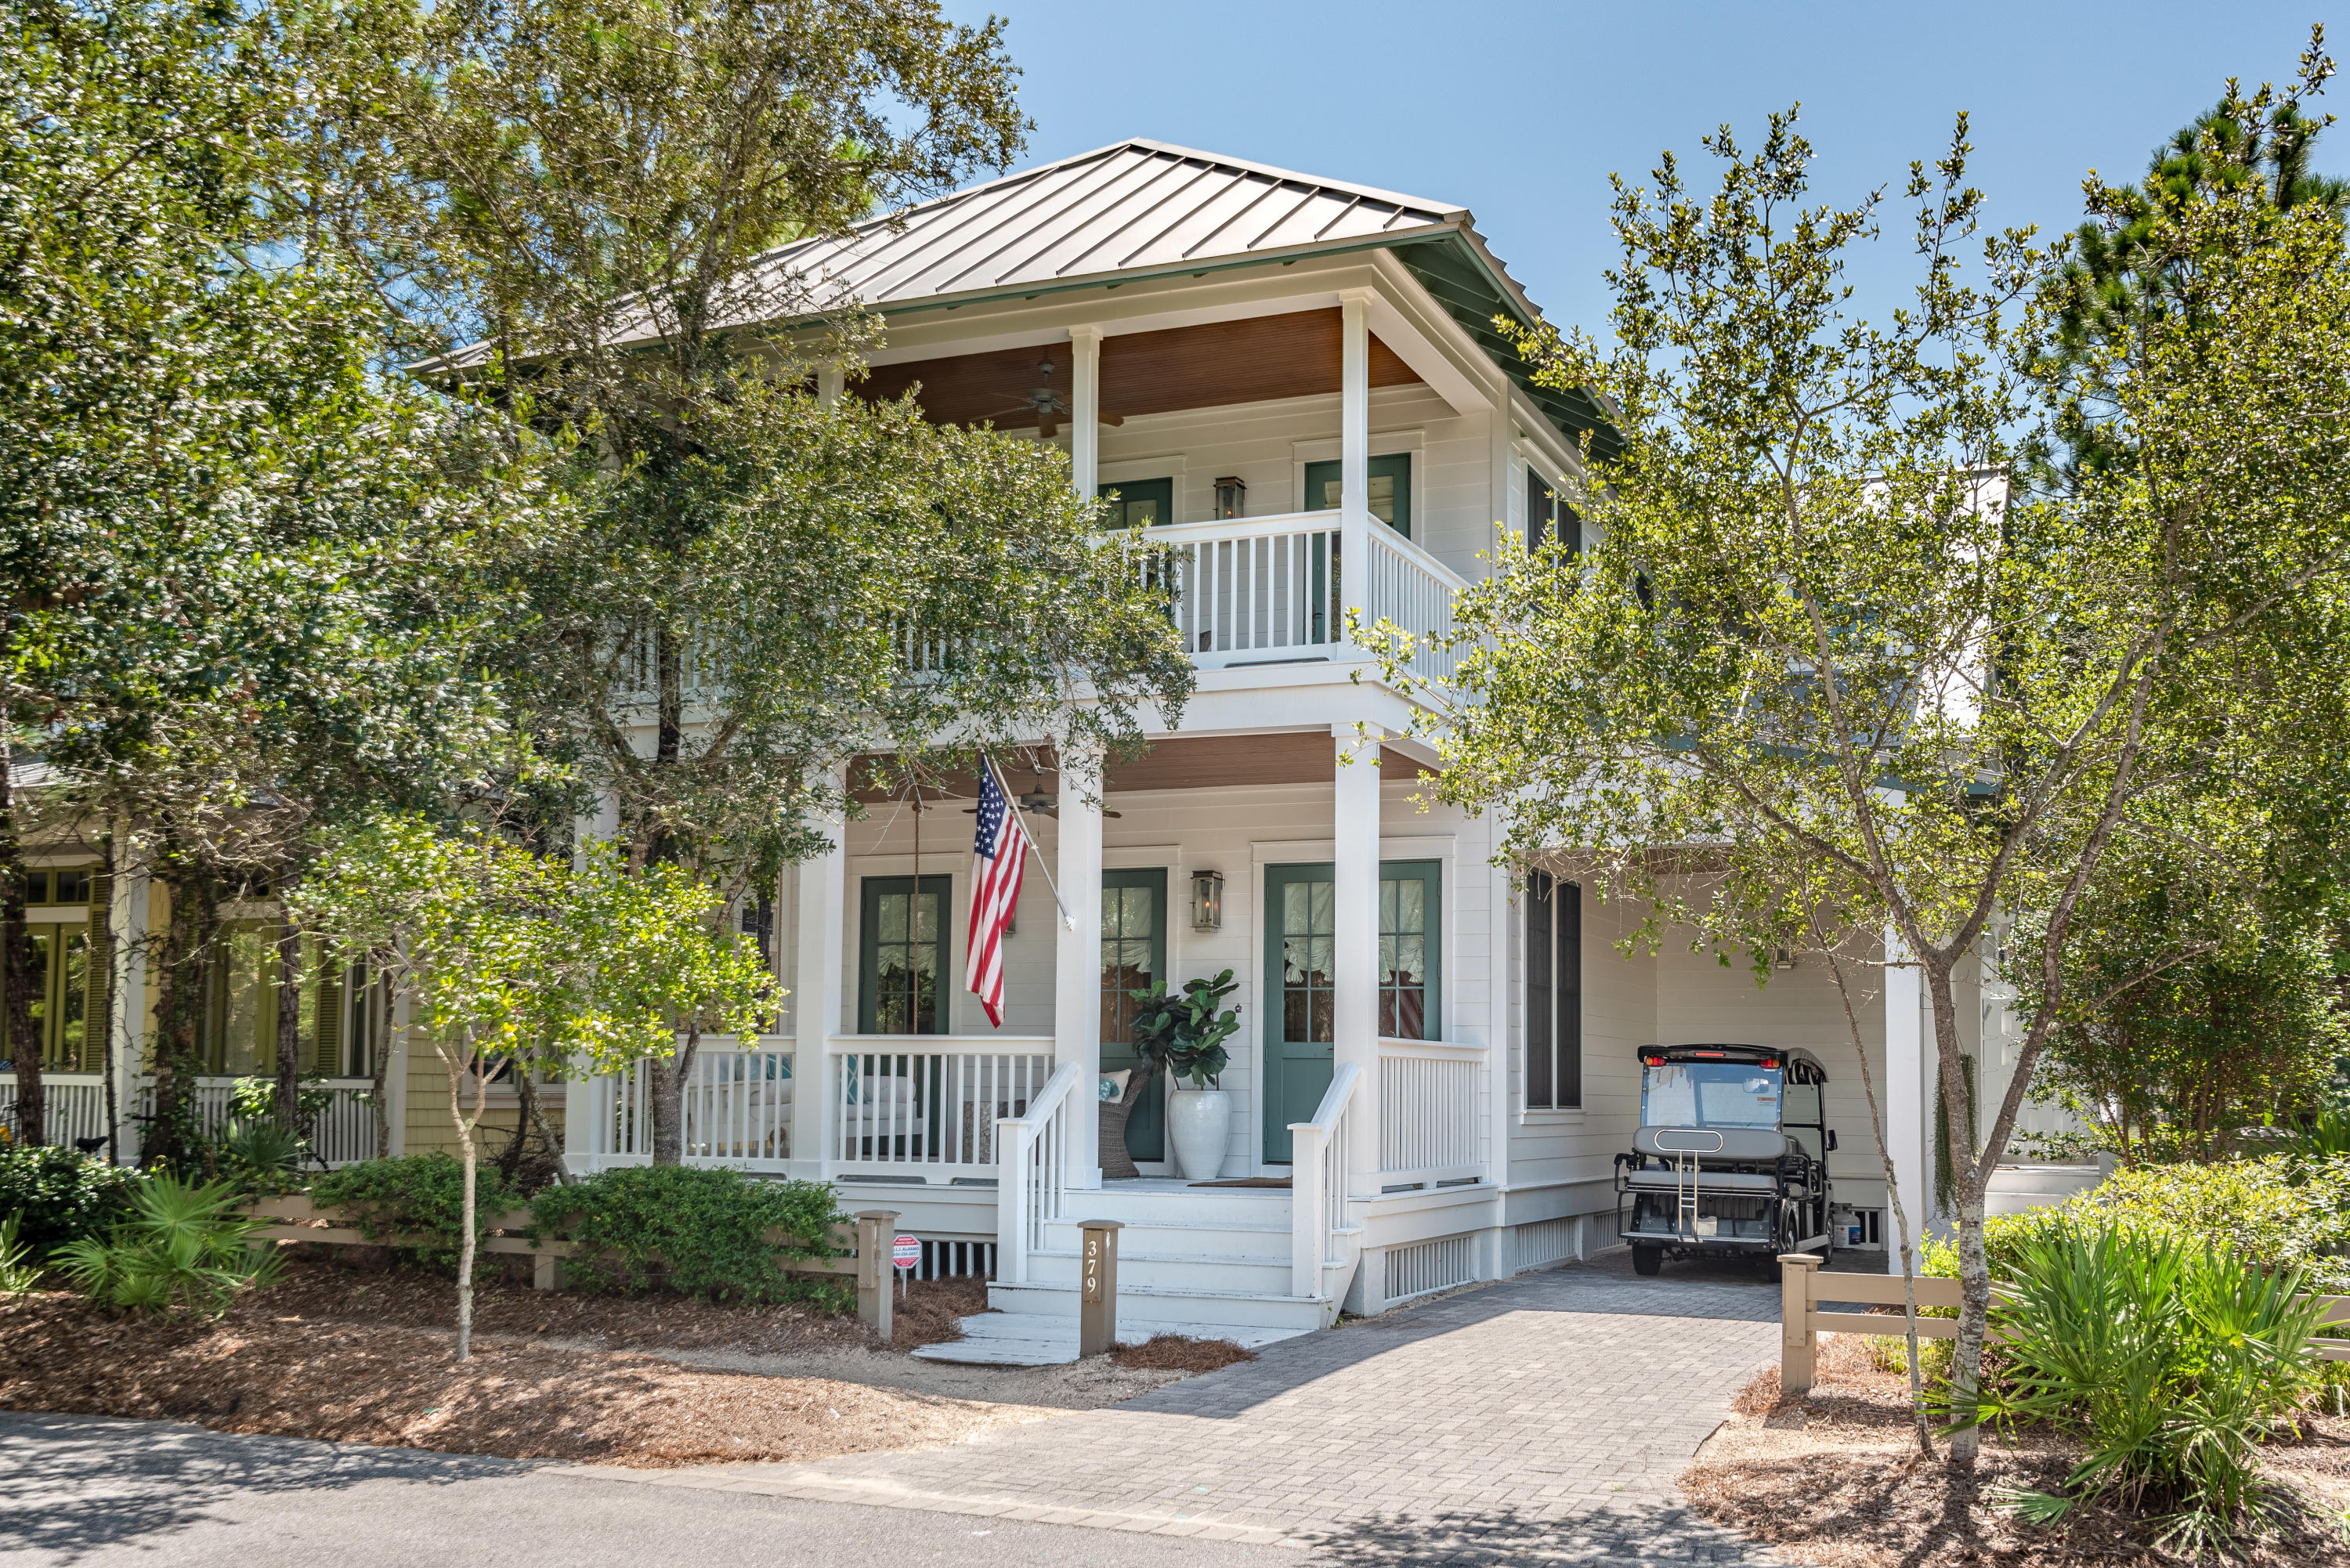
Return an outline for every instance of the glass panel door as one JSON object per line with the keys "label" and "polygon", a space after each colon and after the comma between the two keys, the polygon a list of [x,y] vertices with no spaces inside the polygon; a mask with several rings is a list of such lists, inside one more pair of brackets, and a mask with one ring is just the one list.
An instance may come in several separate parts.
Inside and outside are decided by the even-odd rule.
{"label": "glass panel door", "polygon": [[[1399,453],[1371,457],[1367,463],[1368,509],[1372,515],[1406,537],[1411,537],[1410,483],[1410,454]],[[1335,461],[1309,462],[1305,468],[1306,511],[1336,510],[1342,505],[1342,462]]]}
{"label": "glass panel door", "polygon": [[1270,1165],[1291,1161],[1290,1124],[1311,1119],[1332,1077],[1334,891],[1333,867],[1326,864],[1268,867],[1265,889],[1267,992],[1262,1016],[1266,1020],[1263,1056],[1266,1079],[1263,1159]]}
{"label": "glass panel door", "polygon": [[946,1033],[946,990],[941,981],[948,968],[945,913],[951,882],[948,876],[923,876],[918,891],[911,877],[868,877],[863,880],[859,1033],[890,1034],[941,1034]]}
{"label": "glass panel door", "polygon": [[[1145,1069],[1132,1041],[1132,1023],[1139,1008],[1130,992],[1148,989],[1165,974],[1167,875],[1163,867],[1105,870],[1101,899],[1100,1021],[1102,1065],[1107,1071]],[[1127,1125],[1127,1150],[1137,1160],[1164,1160],[1164,1074],[1149,1076],[1139,1086]]]}

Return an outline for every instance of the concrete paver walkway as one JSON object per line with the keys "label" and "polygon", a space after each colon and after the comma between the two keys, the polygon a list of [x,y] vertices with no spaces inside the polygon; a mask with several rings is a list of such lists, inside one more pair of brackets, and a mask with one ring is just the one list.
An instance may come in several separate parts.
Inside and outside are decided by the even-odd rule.
{"label": "concrete paver walkway", "polygon": [[1488,1562],[1763,1563],[1777,1558],[1690,1515],[1671,1485],[1742,1384],[1776,1355],[1776,1283],[1756,1272],[1686,1263],[1643,1281],[1620,1262],[1539,1273],[1263,1349],[1256,1361],[1180,1383],[1118,1407],[992,1433],[973,1442],[922,1453],[860,1455],[801,1466],[743,1465],[664,1472],[570,1471],[672,1486],[1255,1542],[1312,1543],[1316,1561],[1354,1563]]}

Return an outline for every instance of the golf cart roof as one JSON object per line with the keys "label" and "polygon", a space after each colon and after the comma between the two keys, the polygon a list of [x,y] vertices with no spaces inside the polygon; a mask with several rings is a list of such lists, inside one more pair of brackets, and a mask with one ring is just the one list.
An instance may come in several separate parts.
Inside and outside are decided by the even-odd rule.
{"label": "golf cart roof", "polygon": [[1644,1065],[1675,1063],[1711,1062],[1752,1065],[1771,1064],[1783,1066],[1795,1082],[1825,1084],[1828,1078],[1817,1056],[1801,1047],[1772,1047],[1730,1043],[1703,1043],[1674,1045],[1646,1045],[1637,1054]]}

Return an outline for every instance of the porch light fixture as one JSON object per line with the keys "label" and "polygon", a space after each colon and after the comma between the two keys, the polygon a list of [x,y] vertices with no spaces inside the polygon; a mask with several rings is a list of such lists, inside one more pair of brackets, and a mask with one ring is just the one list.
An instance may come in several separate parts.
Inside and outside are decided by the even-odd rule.
{"label": "porch light fixture", "polygon": [[1226,476],[1213,480],[1213,517],[1220,520],[1239,517],[1243,514],[1246,485],[1239,477]]}
{"label": "porch light fixture", "polygon": [[1223,883],[1225,879],[1219,871],[1201,869],[1192,873],[1192,923],[1196,930],[1215,930],[1221,929]]}

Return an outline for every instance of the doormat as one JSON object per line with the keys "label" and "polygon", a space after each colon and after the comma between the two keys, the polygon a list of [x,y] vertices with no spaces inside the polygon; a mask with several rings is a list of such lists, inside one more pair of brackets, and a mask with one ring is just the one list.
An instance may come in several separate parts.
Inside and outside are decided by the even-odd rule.
{"label": "doormat", "polygon": [[1254,1178],[1190,1182],[1190,1186],[1196,1188],[1246,1188],[1289,1189],[1292,1185],[1292,1178]]}

